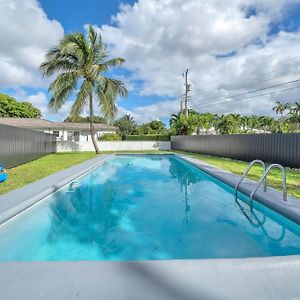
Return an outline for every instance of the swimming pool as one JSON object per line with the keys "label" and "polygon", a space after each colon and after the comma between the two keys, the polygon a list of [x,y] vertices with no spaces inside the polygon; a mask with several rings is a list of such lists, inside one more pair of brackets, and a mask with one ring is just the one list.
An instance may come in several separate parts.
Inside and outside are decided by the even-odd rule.
{"label": "swimming pool", "polygon": [[112,157],[93,171],[83,176],[7,222],[0,226],[0,261],[65,261],[88,260],[106,260],[125,261],[132,260],[226,258],[256,257],[300,254],[300,226],[258,203],[255,203],[253,219],[248,220],[247,206],[241,201],[235,204],[232,188],[194,167],[178,157],[171,155],[122,155]]}

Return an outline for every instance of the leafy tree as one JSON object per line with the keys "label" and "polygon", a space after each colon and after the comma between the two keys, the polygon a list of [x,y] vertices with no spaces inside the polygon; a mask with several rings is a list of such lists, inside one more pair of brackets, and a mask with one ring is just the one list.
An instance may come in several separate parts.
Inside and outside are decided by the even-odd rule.
{"label": "leafy tree", "polygon": [[289,115],[290,117],[290,121],[293,123],[298,123],[299,125],[300,121],[300,102],[296,102],[290,109]]}
{"label": "leafy tree", "polygon": [[300,103],[298,102],[293,103],[295,104],[289,104],[289,110],[287,114],[281,119],[283,119],[284,129],[283,127],[284,132],[299,132],[300,130]]}
{"label": "leafy tree", "polygon": [[217,131],[221,134],[236,134],[241,132],[241,116],[237,114],[231,113],[232,114],[218,116],[216,119],[215,123],[215,127]]}
{"label": "leafy tree", "polygon": [[265,116],[261,116],[259,117],[258,118],[258,122],[257,129],[261,130],[267,133],[268,132],[272,132],[272,128],[274,128],[274,119],[271,117]]}
{"label": "leafy tree", "polygon": [[241,128],[243,133],[248,133],[248,132],[253,130],[254,124],[253,125],[254,118],[253,118],[250,116],[245,116],[241,117]]}
{"label": "leafy tree", "polygon": [[156,134],[165,134],[167,131],[166,127],[165,129],[165,124],[159,120],[154,120],[150,122],[143,124],[140,126],[139,127],[139,133],[143,135]]}
{"label": "leafy tree", "polygon": [[241,127],[242,133],[251,133],[255,132],[256,129],[259,129],[261,124],[260,117],[255,115],[250,115],[252,116],[242,116],[241,119]]}
{"label": "leafy tree", "polygon": [[117,133],[122,136],[122,139],[125,139],[126,135],[132,135],[137,134],[138,130],[137,129],[137,125],[132,116],[128,114],[126,114],[118,120],[113,124],[117,127],[118,127]]}
{"label": "leafy tree", "polygon": [[45,76],[52,76],[58,74],[56,78],[49,87],[52,97],[49,103],[49,107],[54,111],[58,111],[69,98],[71,94],[78,90],[75,101],[72,107],[70,115],[72,117],[79,115],[87,105],[88,106],[90,119],[90,132],[96,153],[100,153],[95,136],[94,123],[94,99],[107,119],[112,119],[116,113],[117,109],[115,104],[118,96],[127,96],[127,91],[124,85],[121,81],[106,77],[102,74],[106,72],[112,67],[122,65],[125,59],[117,58],[107,60],[108,54],[105,46],[100,35],[90,25],[87,38],[82,32],[66,35],[59,41],[57,46],[47,52],[45,61],[41,64],[40,69]]}
{"label": "leafy tree", "polygon": [[189,135],[195,132],[197,126],[198,120],[198,116],[195,114],[189,114],[187,117],[184,113],[179,113],[176,118],[173,115],[173,119],[171,123],[171,133],[178,135]]}
{"label": "leafy tree", "polygon": [[208,134],[208,131],[214,127],[215,119],[216,119],[216,115],[210,113],[206,113],[204,114],[200,114],[198,115],[198,119],[197,123],[198,131],[201,129],[203,129],[205,130],[205,134]]}
{"label": "leafy tree", "polygon": [[[75,122],[76,123],[90,123],[91,119],[89,116],[85,117],[79,116],[76,116],[72,117],[67,117],[64,121],[64,122],[69,123]],[[103,117],[99,116],[94,116],[93,118],[93,122],[99,124],[107,124],[107,120]]]}
{"label": "leafy tree", "polygon": [[34,107],[31,103],[27,102],[19,102],[17,101],[13,98],[9,96],[4,94],[0,94],[0,117],[19,118],[40,118],[41,116],[41,112],[38,108]]}

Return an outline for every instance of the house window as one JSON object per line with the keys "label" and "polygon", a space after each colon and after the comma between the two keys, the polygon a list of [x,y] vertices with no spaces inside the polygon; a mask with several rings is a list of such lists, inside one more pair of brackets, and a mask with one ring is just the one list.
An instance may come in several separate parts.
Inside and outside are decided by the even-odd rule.
{"label": "house window", "polygon": [[67,141],[72,141],[73,139],[73,132],[71,131],[67,131]]}
{"label": "house window", "polygon": [[57,138],[59,138],[60,137],[59,132],[60,131],[53,131],[53,135]]}
{"label": "house window", "polygon": [[67,131],[67,141],[74,141],[78,142],[80,139],[80,135],[79,131]]}
{"label": "house window", "polygon": [[80,134],[79,136],[79,131],[75,131],[73,135],[74,137],[74,141],[79,142]]}

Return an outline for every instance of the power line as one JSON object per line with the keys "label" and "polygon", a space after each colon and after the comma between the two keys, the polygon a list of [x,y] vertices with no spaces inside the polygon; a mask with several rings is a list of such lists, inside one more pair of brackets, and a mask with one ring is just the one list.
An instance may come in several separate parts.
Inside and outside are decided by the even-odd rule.
{"label": "power line", "polygon": [[[254,86],[259,83],[269,82],[277,79],[279,78],[274,78],[265,80],[260,80],[257,82],[253,82],[253,83],[242,86],[241,88],[244,88]],[[275,72],[272,72],[273,76],[275,74],[281,73],[280,72],[284,71],[284,68],[278,68],[280,69],[276,69]],[[290,64],[290,61],[286,61],[288,62],[282,62],[278,64],[276,65],[278,66],[282,66],[280,67]],[[262,72],[264,73],[259,73],[259,76],[268,75],[271,73],[269,72]],[[202,95],[201,91],[192,95],[195,96]],[[300,63],[300,61],[296,61],[292,64],[295,65],[296,63],[296,65]],[[247,74],[249,75],[245,75],[246,78],[251,76],[251,74]],[[279,77],[280,78],[285,77],[287,77],[283,75]]]}
{"label": "power line", "polygon": [[237,99],[230,101],[216,102],[206,103],[199,105],[196,106],[198,107],[203,107],[211,105],[222,104],[232,103],[234,102],[243,101],[250,98],[261,97],[263,97],[269,95],[280,93],[286,91],[292,90],[300,88],[300,86],[295,86],[293,87],[281,90],[271,92],[263,94],[255,95],[244,97],[241,99]]}
{"label": "power line", "polygon": [[296,79],[296,80],[286,82],[270,86],[262,88],[261,88],[243,93],[239,94],[232,95],[220,98],[214,99],[212,99],[212,101],[201,104],[194,106],[195,107],[199,107],[203,105],[215,103],[228,99],[230,99],[243,96],[250,94],[257,93],[257,92],[265,90],[270,89],[287,85],[293,83],[299,82],[300,80],[300,79]]}

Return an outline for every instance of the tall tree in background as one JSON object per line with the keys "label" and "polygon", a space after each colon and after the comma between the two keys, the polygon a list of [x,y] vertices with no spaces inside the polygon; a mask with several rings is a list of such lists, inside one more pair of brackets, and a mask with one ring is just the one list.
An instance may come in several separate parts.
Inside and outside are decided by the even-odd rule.
{"label": "tall tree in background", "polygon": [[31,103],[27,102],[19,102],[17,101],[13,98],[9,96],[4,94],[0,94],[0,117],[19,118],[40,118],[41,116],[41,112],[38,108],[34,107]]}
{"label": "tall tree in background", "polygon": [[300,120],[300,102],[295,102],[294,106],[291,107],[289,114],[291,121],[295,123],[298,123],[299,126]]}
{"label": "tall tree in background", "polygon": [[154,120],[147,123],[145,123],[139,126],[139,134],[144,135],[148,135],[155,134],[159,135],[160,134],[166,134],[167,132],[167,128],[166,130],[165,125],[162,121],[158,120]]}
{"label": "tall tree in background", "polygon": [[289,130],[295,132],[300,132],[300,102],[296,102],[292,105],[290,105],[290,110],[288,114],[287,115],[287,122],[289,125]]}
{"label": "tall tree in background", "polygon": [[205,131],[206,136],[211,128],[212,129],[214,127],[214,123],[216,119],[216,115],[209,113],[203,113],[205,114],[200,114],[198,115],[198,119],[197,126],[199,132],[204,129]]}
{"label": "tall tree in background", "polygon": [[215,129],[221,134],[236,134],[241,132],[241,116],[237,114],[233,113],[226,115],[221,115],[216,118],[215,125]]}
{"label": "tall tree in background", "polygon": [[275,107],[274,105],[273,110],[274,112],[275,110],[276,114],[280,114],[282,118],[284,112],[289,109],[289,104],[287,103],[288,104],[284,104],[279,101],[277,101]]}
{"label": "tall tree in background", "polygon": [[59,42],[57,46],[52,49],[47,53],[45,61],[41,64],[40,69],[46,77],[58,74],[56,78],[49,87],[52,97],[49,103],[49,107],[56,112],[67,102],[71,94],[78,90],[78,84],[80,86],[71,110],[70,116],[73,117],[81,114],[85,107],[89,107],[90,125],[90,132],[96,153],[100,152],[95,138],[94,121],[94,99],[106,118],[111,119],[115,116],[117,109],[115,104],[118,96],[127,97],[127,90],[121,81],[106,77],[102,74],[110,69],[110,67],[121,66],[125,59],[117,58],[107,60],[108,54],[105,46],[100,36],[90,24],[87,37],[82,33],[77,33],[65,35]]}
{"label": "tall tree in background", "polygon": [[126,135],[132,135],[137,133],[137,125],[132,116],[128,114],[125,114],[125,115],[116,121],[115,121],[114,125],[118,127],[117,133],[122,136],[122,139],[125,139]]}
{"label": "tall tree in background", "polygon": [[178,115],[173,114],[170,121],[171,125],[171,133],[178,135],[189,135],[195,132],[197,127],[198,119],[198,115],[192,113],[187,116],[183,113],[179,113]]}

